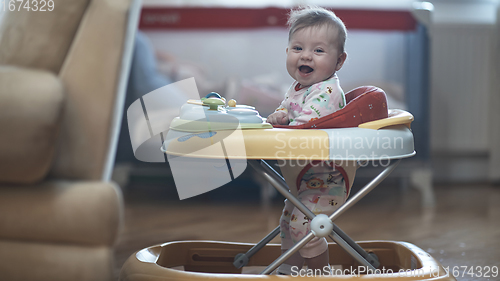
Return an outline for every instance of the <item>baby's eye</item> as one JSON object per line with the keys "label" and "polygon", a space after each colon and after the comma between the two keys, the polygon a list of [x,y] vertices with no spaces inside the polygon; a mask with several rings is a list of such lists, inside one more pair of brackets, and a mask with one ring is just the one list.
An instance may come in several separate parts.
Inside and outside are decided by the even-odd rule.
{"label": "baby's eye", "polygon": [[301,51],[302,49],[302,48],[298,46],[294,46],[292,49],[296,51]]}
{"label": "baby's eye", "polygon": [[316,49],[315,52],[319,53],[323,53],[325,51],[321,49]]}

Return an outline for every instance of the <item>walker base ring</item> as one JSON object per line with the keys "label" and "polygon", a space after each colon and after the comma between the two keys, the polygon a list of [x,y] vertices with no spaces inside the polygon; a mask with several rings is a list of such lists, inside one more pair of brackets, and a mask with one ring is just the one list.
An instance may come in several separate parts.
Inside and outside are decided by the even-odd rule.
{"label": "walker base ring", "polygon": [[[146,248],[135,253],[127,260],[120,274],[120,280],[162,281],[185,280],[205,280],[219,278],[226,280],[266,280],[278,278],[304,278],[298,273],[294,276],[284,276],[249,274],[253,268],[256,273],[260,271],[259,267],[265,267],[281,254],[281,248],[279,244],[268,244],[251,258],[247,266],[239,269],[233,265],[234,257],[239,253],[248,251],[254,244],[210,241],[176,241]],[[388,241],[363,241],[358,243],[364,250],[377,255],[380,265],[374,275],[356,271],[358,266],[354,259],[334,243],[329,243],[330,264],[334,266],[333,273],[323,277],[332,280],[428,280],[451,281],[456,279],[448,274],[439,262],[426,252],[414,245],[406,242]]]}

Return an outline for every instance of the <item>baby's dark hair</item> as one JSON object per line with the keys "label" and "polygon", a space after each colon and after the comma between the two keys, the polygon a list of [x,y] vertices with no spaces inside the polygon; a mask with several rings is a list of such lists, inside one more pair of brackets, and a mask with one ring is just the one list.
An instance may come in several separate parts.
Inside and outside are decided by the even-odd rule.
{"label": "baby's dark hair", "polygon": [[334,12],[320,7],[314,6],[305,6],[290,11],[289,16],[288,22],[289,28],[289,41],[293,34],[299,30],[303,28],[310,27],[318,27],[324,25],[328,25],[332,27],[336,27],[338,33],[339,49],[342,54],[344,51],[347,34],[347,30],[344,24],[341,19],[336,16]]}

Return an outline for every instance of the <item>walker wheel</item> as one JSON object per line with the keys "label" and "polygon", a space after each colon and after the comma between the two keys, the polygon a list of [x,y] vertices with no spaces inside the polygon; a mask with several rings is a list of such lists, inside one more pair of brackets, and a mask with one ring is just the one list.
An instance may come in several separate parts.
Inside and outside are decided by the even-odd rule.
{"label": "walker wheel", "polygon": [[327,215],[323,214],[319,214],[313,218],[310,225],[311,229],[311,232],[317,237],[325,237],[329,235],[332,232],[333,228],[333,224],[332,222]]}
{"label": "walker wheel", "polygon": [[235,256],[233,264],[236,268],[241,268],[247,265],[249,261],[249,258],[245,255],[247,254],[240,253]]}

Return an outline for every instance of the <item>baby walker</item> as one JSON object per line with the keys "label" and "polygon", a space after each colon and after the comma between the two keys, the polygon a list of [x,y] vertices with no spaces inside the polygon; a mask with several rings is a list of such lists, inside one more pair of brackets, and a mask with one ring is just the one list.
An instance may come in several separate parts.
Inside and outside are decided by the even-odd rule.
{"label": "baby walker", "polygon": [[[161,150],[168,155],[186,156],[201,158],[225,158],[229,168],[238,164],[227,159],[246,161],[286,198],[311,220],[311,232],[282,255],[280,245],[267,244],[280,233],[279,226],[256,244],[206,241],[178,241],[150,247],[137,252],[130,257],[122,268],[120,280],[183,280],[232,279],[260,280],[264,278],[306,278],[311,275],[269,275],[288,258],[315,237],[329,237],[336,243],[329,243],[330,264],[334,267],[328,274],[324,274],[321,278],[364,280],[454,280],[434,258],[416,246],[406,242],[380,241],[355,242],[332,222],[372,190],[394,170],[400,160],[414,155],[413,136],[409,127],[414,117],[404,110],[388,110],[385,93],[380,89],[372,86],[358,87],[346,94],[347,105],[341,110],[303,125],[295,126],[271,126],[250,106],[236,105],[234,100],[227,102],[214,93],[201,100],[190,100],[181,109],[180,116],[174,119],[170,128],[169,135]],[[388,164],[385,169],[331,215],[316,215],[299,201],[289,190],[284,178],[262,159],[277,160],[333,160],[345,179],[348,189],[352,186],[357,165],[361,162],[372,161],[384,161]],[[260,274],[241,274],[243,267],[264,267]],[[209,149],[219,142],[223,143],[224,154],[216,153]],[[238,149],[238,143],[244,142],[244,149]]]}

